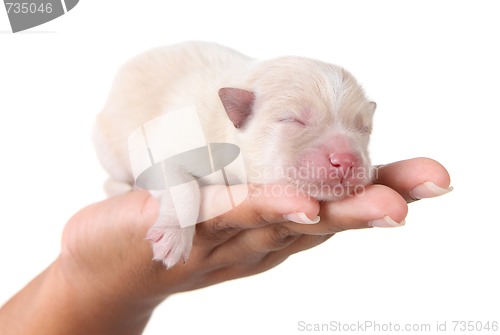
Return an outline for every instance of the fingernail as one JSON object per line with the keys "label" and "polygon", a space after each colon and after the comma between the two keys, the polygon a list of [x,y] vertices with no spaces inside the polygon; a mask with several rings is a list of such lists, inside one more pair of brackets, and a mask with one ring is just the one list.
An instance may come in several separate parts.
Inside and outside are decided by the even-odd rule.
{"label": "fingernail", "polygon": [[320,221],[320,217],[318,216],[317,216],[312,220],[307,217],[305,213],[301,212],[297,212],[295,213],[291,213],[284,216],[286,220],[301,224],[316,224]]}
{"label": "fingernail", "polygon": [[409,192],[411,197],[416,200],[435,197],[443,195],[452,191],[454,187],[442,188],[438,186],[432,182],[425,182],[415,187]]}
{"label": "fingernail", "polygon": [[368,224],[371,227],[379,227],[383,228],[394,227],[400,227],[405,225],[406,221],[404,220],[399,223],[394,220],[390,217],[386,216],[380,219],[370,221]]}

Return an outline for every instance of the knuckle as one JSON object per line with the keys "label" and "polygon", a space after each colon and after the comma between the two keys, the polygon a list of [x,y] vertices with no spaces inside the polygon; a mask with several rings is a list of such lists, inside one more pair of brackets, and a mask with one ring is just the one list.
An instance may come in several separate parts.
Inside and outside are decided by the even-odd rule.
{"label": "knuckle", "polygon": [[290,229],[280,224],[276,224],[271,226],[271,231],[269,235],[269,245],[274,249],[280,249],[286,246],[294,240],[296,239],[296,235],[292,234]]}
{"label": "knuckle", "polygon": [[225,239],[230,236],[238,232],[238,228],[230,225],[226,221],[223,216],[218,216],[207,221],[197,226],[197,234],[201,237],[207,240],[218,240]]}

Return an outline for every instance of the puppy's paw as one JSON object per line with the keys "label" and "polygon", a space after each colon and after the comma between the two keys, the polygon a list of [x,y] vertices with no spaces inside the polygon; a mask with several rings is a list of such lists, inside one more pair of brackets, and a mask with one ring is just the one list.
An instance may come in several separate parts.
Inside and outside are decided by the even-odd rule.
{"label": "puppy's paw", "polygon": [[152,243],[153,251],[153,259],[157,261],[162,261],[168,270],[180,261],[186,262],[189,256],[192,246],[193,239],[195,234],[195,226],[192,226],[181,228],[178,224],[166,226],[158,226],[155,224],[148,232],[146,238]]}
{"label": "puppy's paw", "polygon": [[[167,268],[171,268],[180,261],[187,262],[192,246],[199,211],[200,195],[198,184],[191,183],[181,189],[176,189],[176,193],[171,194],[170,190],[150,191],[153,196],[158,199],[160,203],[160,207],[158,219],[148,232],[146,238],[151,241],[153,249],[153,260],[162,261]],[[182,180],[182,178],[188,179],[188,177],[181,175],[176,177]]]}

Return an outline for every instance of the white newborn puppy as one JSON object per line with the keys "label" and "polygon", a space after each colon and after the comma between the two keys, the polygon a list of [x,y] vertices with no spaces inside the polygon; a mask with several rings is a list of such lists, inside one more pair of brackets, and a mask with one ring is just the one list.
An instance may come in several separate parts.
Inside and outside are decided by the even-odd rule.
{"label": "white newborn puppy", "polygon": [[[358,191],[370,181],[370,162],[367,150],[376,103],[368,101],[362,89],[350,73],[337,66],[306,58],[296,57],[285,57],[264,61],[254,60],[235,51],[215,44],[196,42],[191,42],[149,50],[124,65],[117,76],[104,109],[98,116],[94,134],[94,141],[101,162],[110,175],[105,189],[110,196],[131,190],[135,182],[130,165],[127,141],[130,134],[146,122],[167,112],[194,105],[203,117],[202,123],[209,143],[234,143],[239,146],[245,163],[248,181],[252,183],[279,183],[291,185],[319,200],[335,200]],[[182,228],[171,213],[172,201],[167,192],[154,192],[160,201],[160,217],[147,235],[153,245],[154,259],[163,261],[168,268],[174,266],[180,259],[187,261],[195,232],[195,225]],[[193,189],[193,193],[186,196],[186,207],[196,221],[199,208],[199,190]]]}

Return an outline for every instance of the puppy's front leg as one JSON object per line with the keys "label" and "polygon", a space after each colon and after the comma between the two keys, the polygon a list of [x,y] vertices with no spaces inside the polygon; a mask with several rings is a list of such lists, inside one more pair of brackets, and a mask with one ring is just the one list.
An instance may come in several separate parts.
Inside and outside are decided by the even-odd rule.
{"label": "puppy's front leg", "polygon": [[152,243],[154,260],[162,261],[167,268],[173,267],[176,263],[180,261],[186,262],[190,253],[195,233],[195,225],[197,221],[200,205],[200,194],[199,185],[194,181],[182,185],[162,191],[151,191],[152,195],[156,197],[160,203],[159,217],[155,223],[148,232],[147,239]]}

